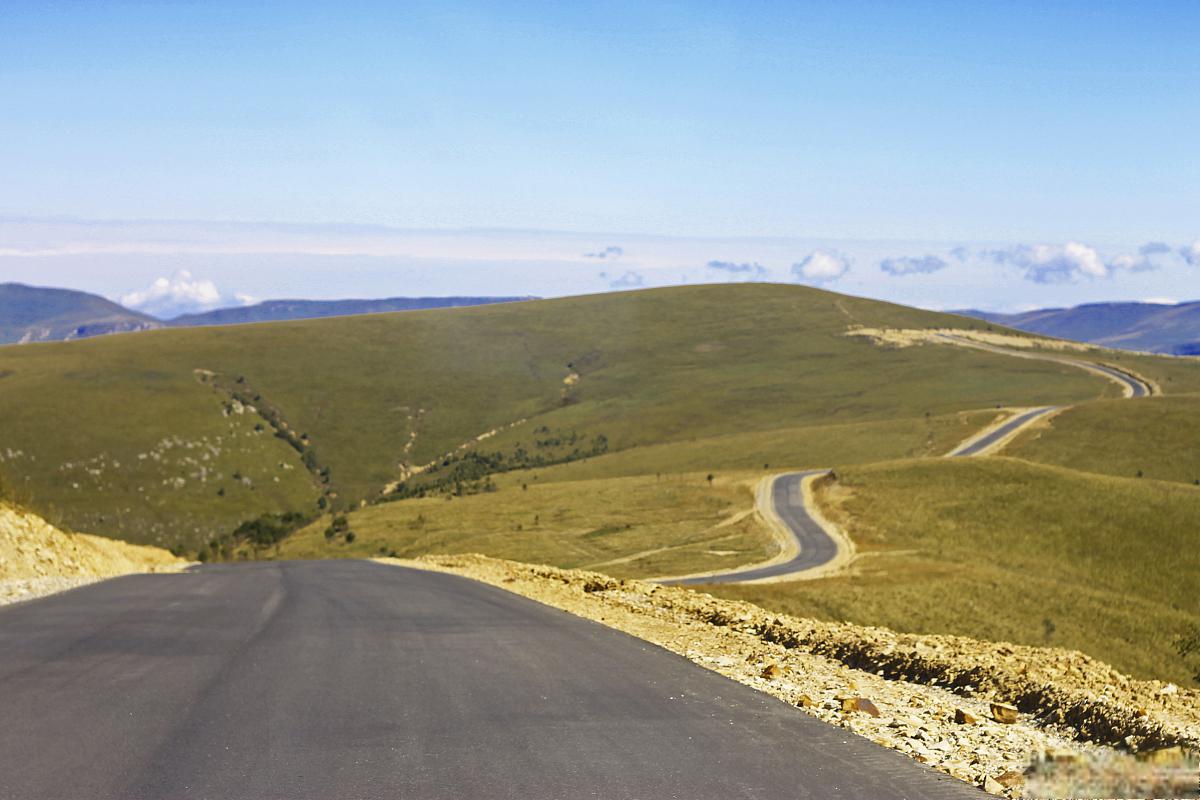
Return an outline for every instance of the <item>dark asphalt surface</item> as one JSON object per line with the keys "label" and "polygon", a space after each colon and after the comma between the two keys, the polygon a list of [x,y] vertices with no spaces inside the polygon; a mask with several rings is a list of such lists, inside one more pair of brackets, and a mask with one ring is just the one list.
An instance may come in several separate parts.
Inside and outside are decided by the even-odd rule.
{"label": "dark asphalt surface", "polygon": [[1115,378],[1130,388],[1132,393],[1131,397],[1138,398],[1149,396],[1150,393],[1149,388],[1144,382],[1120,370],[1103,365],[1090,362],[1086,362],[1088,366]]}
{"label": "dark asphalt surface", "polygon": [[1054,411],[1058,410],[1058,407],[1043,407],[1019,414],[990,433],[962,449],[953,453],[953,457],[966,457],[973,456],[983,451],[1008,435],[1018,428],[1037,418]]}
{"label": "dark asphalt surface", "polygon": [[353,561],[212,565],[187,574],[129,576],[0,610],[0,798],[79,800],[162,798],[633,798],[984,798],[984,794],[645,642],[488,586],[456,577]]}
{"label": "dark asphalt surface", "polygon": [[696,585],[739,582],[786,575],[820,566],[829,562],[837,555],[837,546],[827,533],[809,514],[804,505],[801,484],[808,476],[825,474],[828,470],[814,470],[802,472],[783,474],[776,479],[772,488],[772,502],[778,515],[788,527],[798,543],[800,549],[797,557],[785,562],[760,568],[664,582],[676,585]]}

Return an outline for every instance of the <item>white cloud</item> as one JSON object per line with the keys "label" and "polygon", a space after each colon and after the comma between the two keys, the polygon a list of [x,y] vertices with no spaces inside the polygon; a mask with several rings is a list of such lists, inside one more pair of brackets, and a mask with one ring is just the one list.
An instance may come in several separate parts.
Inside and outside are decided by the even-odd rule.
{"label": "white cloud", "polygon": [[1180,247],[1179,252],[1180,256],[1191,266],[1196,266],[1200,265],[1200,239],[1188,245]]}
{"label": "white cloud", "polygon": [[948,262],[936,255],[926,255],[921,257],[894,257],[885,259],[880,262],[880,270],[894,276],[905,276],[915,274],[929,274],[943,269],[949,266]]}
{"label": "white cloud", "polygon": [[996,263],[1014,265],[1023,271],[1025,279],[1039,283],[1054,283],[1073,282],[1082,276],[1090,279],[1108,277],[1111,270],[1095,249],[1079,242],[1069,242],[1063,245],[1019,245],[1005,250],[993,251],[989,254]]}
{"label": "white cloud", "polygon": [[1180,301],[1174,298],[1162,297],[1151,297],[1142,299],[1140,302],[1148,304],[1165,305],[1173,306],[1174,305],[1178,305]]}
{"label": "white cloud", "polygon": [[[645,285],[645,277],[640,273],[633,271],[627,271],[609,282],[609,287],[616,289],[637,288]],[[606,273],[600,273],[600,278],[605,279],[608,277]]]}
{"label": "white cloud", "polygon": [[144,289],[128,292],[118,299],[122,305],[160,318],[167,319],[187,313],[209,310],[224,304],[232,304],[218,289],[211,280],[196,279],[188,270],[179,270],[169,278],[160,277]]}
{"label": "white cloud", "polygon": [[821,284],[837,281],[849,271],[852,259],[833,251],[819,249],[812,252],[801,261],[794,264],[791,269],[792,275],[798,280],[815,284]]}
{"label": "white cloud", "polygon": [[740,263],[715,260],[711,260],[706,265],[708,269],[724,273],[726,280],[762,281],[768,277],[769,271],[759,263],[755,262]]}

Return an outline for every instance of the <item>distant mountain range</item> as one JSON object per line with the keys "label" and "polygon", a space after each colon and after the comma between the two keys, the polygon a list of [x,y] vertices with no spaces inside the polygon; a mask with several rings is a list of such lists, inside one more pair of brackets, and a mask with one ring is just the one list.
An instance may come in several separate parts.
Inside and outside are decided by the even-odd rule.
{"label": "distant mountain range", "polygon": [[1178,355],[1200,355],[1200,301],[1172,305],[1149,303],[1124,302],[1087,304],[1065,309],[1044,309],[1015,314],[992,313],[976,310],[963,310],[956,313],[1030,332],[1117,348]]}
{"label": "distant mountain range", "polygon": [[67,289],[35,287],[14,283],[0,284],[0,344],[66,340],[169,327],[190,327],[290,320],[479,305],[535,299],[531,297],[432,297],[318,301],[308,300],[275,300],[247,306],[225,308],[163,320],[131,310],[96,295]]}
{"label": "distant mountain range", "polygon": [[98,296],[73,290],[40,288],[13,283],[0,284],[0,343],[22,343],[74,339],[112,333],[137,331],[163,327],[163,323],[155,318],[130,310]]}

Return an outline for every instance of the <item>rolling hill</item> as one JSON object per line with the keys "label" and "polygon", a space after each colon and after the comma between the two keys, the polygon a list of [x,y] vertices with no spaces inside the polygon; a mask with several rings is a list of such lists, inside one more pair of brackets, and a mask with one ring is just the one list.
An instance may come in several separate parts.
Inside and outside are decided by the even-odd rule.
{"label": "rolling hill", "polygon": [[[1199,466],[1184,430],[1200,400],[1200,363],[1103,349],[1073,349],[1069,356],[1133,370],[1161,387],[1164,397],[1125,401],[1110,380],[1065,364],[934,342],[903,347],[880,337],[847,335],[853,328],[987,332],[988,323],[786,284],[681,287],[540,301],[248,325],[155,330],[136,336],[0,349],[0,468],[15,499],[61,524],[210,558],[341,557],[471,551],[633,577],[731,567],[762,559],[774,545],[752,510],[752,488],[762,476],[791,469],[834,467],[851,499],[825,498],[862,545],[865,560],[849,574],[814,582],[713,589],[775,609],[913,630],[938,631],[1078,647],[1136,673],[1186,678],[1169,639],[1200,612],[1161,585],[1176,579],[1171,551],[1200,521]],[[1012,442],[1007,455],[961,465],[939,457],[997,417],[997,407],[1071,406]],[[1084,541],[1095,544],[1086,565],[1078,561]],[[1055,344],[1011,332],[1036,348]],[[1052,613],[1029,599],[1040,591]]]}
{"label": "rolling hill", "polygon": [[1028,332],[1125,349],[1179,355],[1200,355],[1200,301],[1173,305],[1150,303],[1097,303],[1062,309],[1044,309],[1015,314],[994,313],[967,309],[959,313]]}
{"label": "rolling hill", "polygon": [[[0,350],[0,440],[6,449],[1,464],[37,509],[77,527],[156,544],[196,543],[265,511],[317,513],[318,503],[343,508],[377,498],[387,485],[476,482],[484,472],[557,462],[641,447],[733,434],[910,419],[919,437],[942,416],[999,405],[1059,404],[1114,394],[1114,387],[1077,369],[952,347],[883,348],[844,333],[849,325],[912,328],[963,324],[962,319],[793,285],[688,287],[477,307],[227,327],[155,330],[142,335]],[[863,459],[901,455],[883,436],[861,447]]]}
{"label": "rolling hill", "polygon": [[449,308],[521,301],[535,299],[531,297],[399,297],[379,299],[309,300],[271,300],[251,305],[218,309],[201,313],[187,314],[169,319],[166,324],[175,327],[188,327],[321,318],[442,308]]}
{"label": "rolling hill", "polygon": [[2,283],[0,287],[0,344],[69,340],[106,334],[147,330],[162,327],[161,321],[130,310],[96,295],[65,289],[34,287],[16,283]]}

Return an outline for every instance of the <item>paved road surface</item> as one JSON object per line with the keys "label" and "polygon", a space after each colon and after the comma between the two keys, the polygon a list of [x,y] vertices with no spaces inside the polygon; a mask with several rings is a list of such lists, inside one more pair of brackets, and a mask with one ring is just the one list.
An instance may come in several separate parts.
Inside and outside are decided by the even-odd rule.
{"label": "paved road surface", "polygon": [[1128,387],[1131,398],[1142,398],[1150,395],[1150,388],[1145,382],[1123,371],[1103,365],[1090,362],[1072,362],[1103,373],[1113,378]]}
{"label": "paved road surface", "polygon": [[812,470],[803,472],[786,473],[776,477],[771,490],[771,501],[778,516],[788,528],[799,546],[799,554],[789,561],[757,568],[734,570],[720,574],[663,581],[673,585],[699,585],[719,583],[735,583],[788,575],[805,571],[824,565],[837,556],[837,545],[824,529],[812,518],[805,505],[801,485],[806,477],[824,474],[829,470]]}
{"label": "paved road surface", "polygon": [[188,574],[130,576],[0,610],[0,798],[37,799],[268,798],[640,798],[973,798],[982,793],[640,640],[482,584],[451,576],[350,560],[211,566]]}
{"label": "paved road surface", "polygon": [[1031,423],[1037,419],[1060,408],[1052,406],[1034,409],[1017,415],[986,435],[959,447],[948,455],[955,457],[968,457],[980,454],[1017,430]]}

